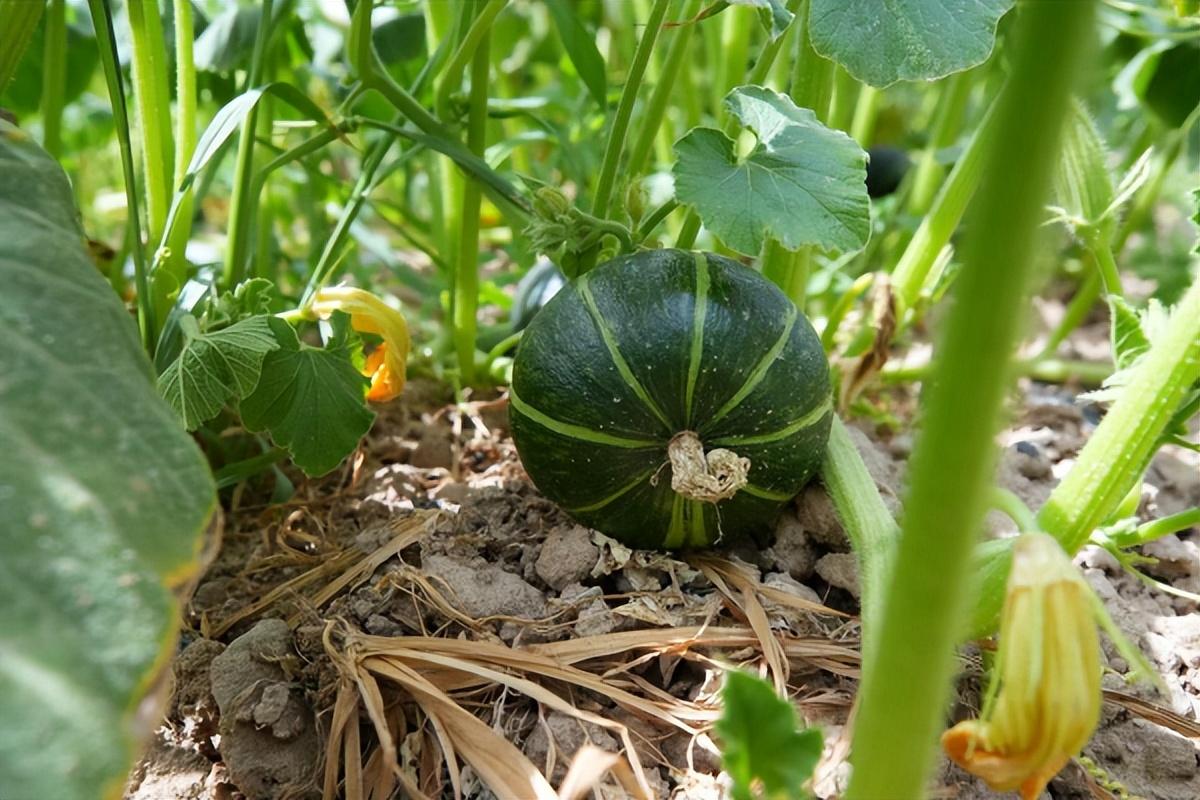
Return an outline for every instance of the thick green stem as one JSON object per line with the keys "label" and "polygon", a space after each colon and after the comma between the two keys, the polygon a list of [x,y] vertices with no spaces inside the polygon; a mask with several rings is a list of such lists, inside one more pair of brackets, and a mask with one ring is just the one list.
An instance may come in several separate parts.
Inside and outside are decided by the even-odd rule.
{"label": "thick green stem", "polygon": [[[250,234],[255,210],[250,203],[250,192],[253,175],[253,160],[258,108],[256,103],[243,119],[239,137],[229,215],[229,235],[227,243],[223,279],[226,288],[231,288],[243,279],[250,245]],[[257,32],[249,75],[243,91],[259,86],[261,79],[269,36],[272,29],[272,0],[262,0],[261,23]]]}
{"label": "thick green stem", "polygon": [[811,109],[820,122],[828,124],[834,81],[834,63],[816,53],[811,43],[809,23],[809,0],[804,0],[797,12],[796,26],[797,53],[794,65],[790,94],[793,100],[799,107]]}
{"label": "thick green stem", "polygon": [[[251,183],[251,191],[249,195],[252,199],[255,216],[253,230],[255,242],[253,255],[248,273],[252,277],[273,279],[276,277],[272,268],[272,250],[274,211],[271,201],[269,186],[263,185],[257,192],[253,191],[255,183],[252,176]],[[274,97],[266,94],[260,101],[260,113],[257,120],[258,140],[270,145],[274,118]],[[266,84],[274,79],[274,70],[270,68],[270,74],[264,74],[263,79]]]}
{"label": "thick green stem", "polygon": [[140,126],[148,220],[148,239],[156,248],[161,242],[173,192],[169,167],[173,162],[173,152],[168,78],[169,74],[161,16],[157,2],[132,2],[127,5],[133,48],[133,73],[135,106]]}
{"label": "thick green stem", "polygon": [[1104,293],[1109,295],[1123,296],[1120,274],[1114,258],[1110,243],[1104,234],[1097,232],[1093,236],[1087,237],[1086,246],[1093,257],[1103,285]]}
{"label": "thick green stem", "polygon": [[[594,192],[591,213],[602,220],[608,218],[609,208],[629,124],[645,70],[671,0],[655,0],[634,55],[609,133],[599,176]],[[585,259],[584,270],[590,266]]]}
{"label": "thick green stem", "polygon": [[941,86],[929,141],[918,160],[912,181],[912,189],[907,202],[909,212],[916,216],[924,215],[929,210],[944,173],[944,168],[938,160],[939,151],[953,144],[957,139],[961,131],[968,99],[974,83],[971,77],[973,73],[968,71],[957,73],[945,79]]}
{"label": "thick green stem", "polygon": [[1183,531],[1193,527],[1200,527],[1200,507],[1198,507],[1154,520],[1138,526],[1132,537],[1116,540],[1119,545],[1123,547],[1137,546],[1148,543],[1162,537]]}
{"label": "thick green stem", "polygon": [[[172,189],[176,192],[184,181],[191,158],[197,143],[196,118],[196,73],[193,54],[194,26],[191,0],[173,0],[175,35],[176,91],[174,170]],[[191,235],[194,197],[193,190],[189,186],[173,224],[166,233],[170,256],[167,262],[170,271],[180,286],[186,274],[186,247]]]}
{"label": "thick green stem", "polygon": [[[667,107],[676,89],[676,83],[685,60],[691,40],[697,26],[693,24],[686,24],[675,28],[670,32],[671,40],[659,79],[640,118],[636,138],[630,152],[627,171],[632,175],[642,174],[664,119]],[[700,8],[702,0],[687,0],[681,12],[681,19],[686,21],[694,17]]]}
{"label": "thick green stem", "polygon": [[781,288],[799,309],[803,310],[806,300],[806,290],[812,255],[812,247],[805,246],[796,251],[788,251],[776,239],[769,239],[765,245],[762,260],[762,271],[765,276]]}
{"label": "thick green stem", "polygon": [[644,243],[663,220],[679,207],[678,201],[672,198],[661,205],[643,219],[634,235],[634,245]]}
{"label": "thick green stem", "polygon": [[463,74],[472,62],[474,55],[483,42],[490,34],[491,28],[496,18],[507,4],[508,0],[487,0],[464,35],[460,44],[447,64],[437,88],[434,107],[438,117],[445,121],[451,121],[452,115],[451,102],[452,94],[461,87]]}
{"label": "thick green stem", "polygon": [[880,105],[881,91],[873,87],[864,85],[858,95],[849,133],[864,150],[871,146]]}
{"label": "thick green stem", "polygon": [[863,88],[861,84],[843,68],[836,67],[834,77],[834,87],[828,124],[829,127],[849,132],[857,102],[859,91]]}
{"label": "thick green stem", "polygon": [[133,154],[130,138],[129,121],[115,34],[109,5],[103,0],[88,0],[97,40],[99,57],[103,70],[114,116],[115,125],[121,156],[127,206],[127,233],[133,255],[139,327],[143,346],[152,358],[154,351],[155,314],[151,298],[143,240]]}
{"label": "thick green stem", "polygon": [[690,210],[676,238],[675,247],[684,250],[690,249],[694,246],[696,238],[701,227],[701,222],[699,216],[694,210]]}
{"label": "thick green stem", "polygon": [[957,227],[980,180],[985,155],[990,151],[998,122],[993,109],[989,111],[940,190],[928,215],[924,218],[893,271],[893,284],[903,310],[912,308],[917,301],[931,269]]}
{"label": "thick green stem", "polygon": [[1164,333],[1134,367],[1127,384],[1083,449],[1071,470],[1053,491],[1039,515],[1043,528],[1056,537],[1068,553],[1074,553],[1087,541],[1093,531],[1110,515],[1133,485],[1141,477],[1158,446],[1164,430],[1196,381],[1200,379],[1200,282],[1198,278],[1175,308]]}
{"label": "thick green stem", "polygon": [[[764,45],[754,66],[746,82],[751,85],[765,85],[784,46],[789,40],[788,30],[786,31]],[[793,15],[792,25],[795,25],[795,16],[799,10],[803,0],[788,0],[786,7]]]}
{"label": "thick green stem", "polygon": [[756,10],[748,7],[733,5],[721,13],[719,59],[715,65],[716,70],[711,87],[712,94],[711,101],[714,116],[721,117],[724,97],[741,81],[746,72],[749,56],[752,33],[757,28]]}
{"label": "thick green stem", "polygon": [[67,53],[67,40],[65,14],[65,0],[50,0],[46,21],[43,66],[43,79],[41,105],[41,113],[43,125],[43,147],[55,159],[61,158],[61,126],[65,92]]}
{"label": "thick green stem", "polygon": [[864,636],[864,661],[874,650],[874,638],[877,633],[883,599],[899,533],[899,529],[883,501],[878,489],[842,420],[835,415],[822,471],[822,478],[848,536],[859,565],[862,625]]}
{"label": "thick green stem", "polygon": [[989,149],[983,191],[973,212],[976,220],[964,249],[964,264],[937,348],[935,373],[923,396],[923,426],[911,462],[911,480],[901,538],[872,656],[865,662],[853,742],[853,773],[847,800],[872,800],[883,797],[916,798],[923,796],[954,671],[953,646],[964,625],[973,547],[982,523],[995,461],[994,437],[1012,372],[1010,366],[1033,273],[1033,253],[1071,88],[1093,35],[1094,3],[1031,3],[1023,7],[1014,39],[1013,73],[996,110],[998,134]]}
{"label": "thick green stem", "polygon": [[[457,271],[453,315],[455,347],[463,382],[470,385],[475,379],[475,363],[476,313],[478,297],[479,223],[482,194],[480,184],[473,180],[466,183],[463,193],[459,245],[457,251]],[[490,36],[486,33],[477,44],[472,64],[467,135],[467,148],[482,158],[486,145],[487,99],[489,64]]]}

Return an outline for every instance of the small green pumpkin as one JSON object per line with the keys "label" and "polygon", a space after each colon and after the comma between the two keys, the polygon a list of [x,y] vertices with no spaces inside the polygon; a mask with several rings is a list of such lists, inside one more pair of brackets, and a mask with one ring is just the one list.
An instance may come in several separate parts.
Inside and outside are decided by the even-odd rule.
{"label": "small green pumpkin", "polygon": [[638,548],[693,548],[709,546],[725,536],[760,535],[768,531],[780,509],[811,478],[821,463],[832,419],[830,378],[823,348],[807,320],[775,286],[754,271],[721,256],[673,250],[657,250],[616,258],[565,286],[528,325],[515,358],[509,410],[512,434],[525,469],[541,491],[582,523]]}

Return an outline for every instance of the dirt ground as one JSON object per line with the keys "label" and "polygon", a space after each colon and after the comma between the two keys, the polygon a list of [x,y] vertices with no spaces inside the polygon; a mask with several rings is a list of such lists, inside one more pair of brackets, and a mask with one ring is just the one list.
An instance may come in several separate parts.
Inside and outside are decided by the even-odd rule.
{"label": "dirt ground", "polygon": [[[572,522],[528,483],[507,434],[503,399],[450,404],[434,385],[414,383],[402,399],[383,409],[360,455],[344,468],[320,481],[297,481],[297,494],[283,506],[268,506],[269,484],[230,498],[222,550],[204,575],[189,605],[168,717],[125,790],[127,800],[318,798],[323,788],[347,797],[507,797],[487,789],[533,765],[553,786],[612,767],[597,789],[597,797],[719,798],[725,785],[710,736],[721,667],[744,665],[786,687],[806,721],[825,730],[826,750],[814,784],[819,798],[839,797],[848,777],[846,724],[858,676],[857,573],[844,534],[822,487],[812,486],[782,515],[772,547],[679,557],[630,549]],[[1117,623],[1159,669],[1168,693],[1125,682],[1129,667],[1107,641],[1104,721],[1084,753],[1053,781],[1043,798],[1200,798],[1200,619],[1196,602],[1149,585],[1122,571],[1105,551],[1089,546],[1077,559]],[[997,480],[1036,508],[1068,467],[1101,414],[1064,387],[1026,383],[1007,432]],[[1200,471],[1193,453],[1161,452],[1150,471],[1140,511],[1147,518],[1200,505]],[[1145,574],[1176,590],[1200,594],[1200,531],[1193,530],[1147,545]],[[897,510],[912,436],[855,427],[857,443],[886,500]],[[981,783],[947,763],[939,769],[935,797],[994,798]],[[979,665],[966,648],[956,717],[969,716],[979,700]],[[1012,532],[1008,519],[993,511],[987,521],[995,536]]]}

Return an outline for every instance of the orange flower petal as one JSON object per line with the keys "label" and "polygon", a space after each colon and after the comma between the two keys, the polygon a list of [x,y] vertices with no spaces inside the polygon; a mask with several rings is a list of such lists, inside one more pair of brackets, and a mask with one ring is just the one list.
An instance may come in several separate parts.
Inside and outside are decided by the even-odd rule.
{"label": "orange flower petal", "polygon": [[402,373],[398,381],[391,367],[391,361],[388,357],[387,350],[387,344],[383,343],[373,350],[367,357],[362,372],[371,379],[371,385],[366,398],[373,402],[386,402],[392,400],[402,392],[404,384],[404,377]]}

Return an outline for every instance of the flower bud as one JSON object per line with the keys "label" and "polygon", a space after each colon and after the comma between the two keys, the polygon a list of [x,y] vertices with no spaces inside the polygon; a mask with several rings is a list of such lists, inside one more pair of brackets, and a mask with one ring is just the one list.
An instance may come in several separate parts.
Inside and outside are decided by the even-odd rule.
{"label": "flower bud", "polygon": [[1019,791],[1023,800],[1036,799],[1052,777],[1085,746],[1098,724],[1102,698],[1100,648],[1092,591],[1054,538],[1042,533],[1027,533],[1017,539],[1001,622],[999,646],[990,689],[981,719],[961,722],[943,734],[942,745],[948,756],[967,771],[984,779],[995,791]]}

